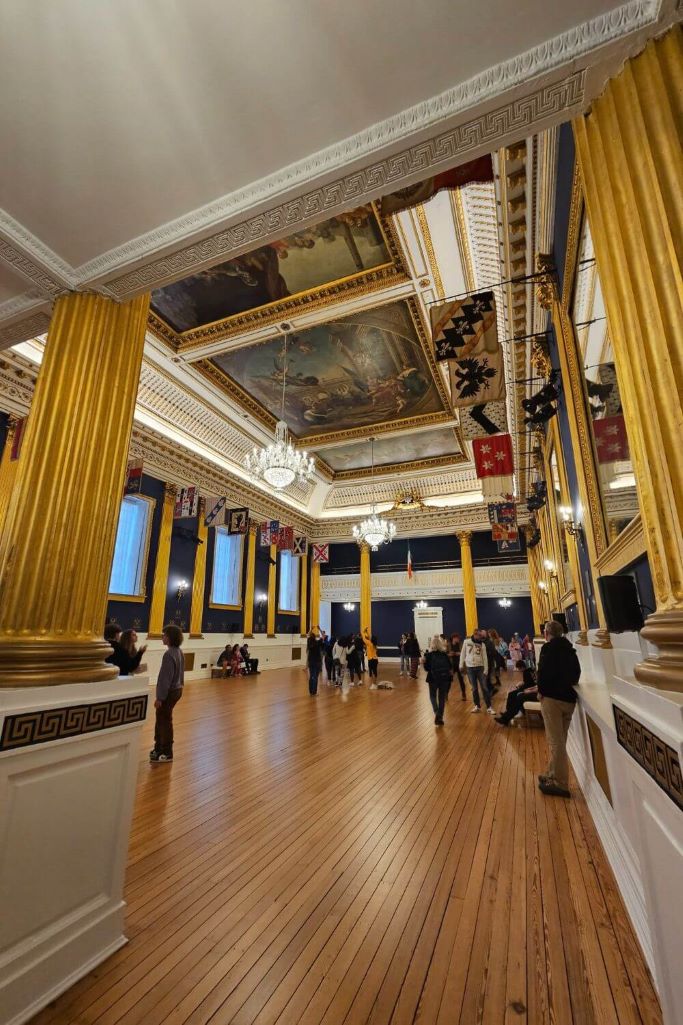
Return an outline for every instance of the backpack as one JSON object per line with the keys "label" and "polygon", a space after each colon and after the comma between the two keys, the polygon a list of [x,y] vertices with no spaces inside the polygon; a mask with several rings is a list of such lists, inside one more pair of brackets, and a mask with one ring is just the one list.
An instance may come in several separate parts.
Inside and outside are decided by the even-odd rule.
{"label": "backpack", "polygon": [[430,657],[429,670],[431,682],[437,685],[444,685],[450,683],[452,677],[450,661],[447,655],[444,652],[436,651],[431,653]]}

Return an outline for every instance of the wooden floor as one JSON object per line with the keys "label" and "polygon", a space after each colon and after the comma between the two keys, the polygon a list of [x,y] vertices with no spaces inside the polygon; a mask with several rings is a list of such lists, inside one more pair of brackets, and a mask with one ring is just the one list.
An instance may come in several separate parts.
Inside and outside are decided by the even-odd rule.
{"label": "wooden floor", "polygon": [[145,730],[126,890],[128,945],[35,1018],[36,1025],[176,1025],[384,1023],[433,1025],[531,1023],[615,1025],[662,1022],[656,994],[583,800],[572,783],[573,801],[542,797],[536,786],[536,772],[546,767],[543,729],[497,726],[487,714],[472,715],[456,689],[451,696],[443,729],[435,728],[426,685],[398,678],[395,670],[379,674],[397,681],[393,692],[355,688],[346,694],[323,685],[317,699],[308,696],[304,671],[293,670],[244,679],[189,684],[176,712],[175,763],[149,765],[150,725]]}

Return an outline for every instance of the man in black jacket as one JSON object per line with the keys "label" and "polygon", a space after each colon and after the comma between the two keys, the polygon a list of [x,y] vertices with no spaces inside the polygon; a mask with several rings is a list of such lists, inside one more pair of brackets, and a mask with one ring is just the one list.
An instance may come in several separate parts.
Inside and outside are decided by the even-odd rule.
{"label": "man in black jacket", "polygon": [[575,650],[563,632],[562,626],[556,622],[547,622],[545,630],[546,643],[542,647],[539,659],[537,681],[550,756],[547,772],[539,776],[539,787],[544,794],[570,797],[566,740],[576,702],[575,686],[579,683],[581,667]]}

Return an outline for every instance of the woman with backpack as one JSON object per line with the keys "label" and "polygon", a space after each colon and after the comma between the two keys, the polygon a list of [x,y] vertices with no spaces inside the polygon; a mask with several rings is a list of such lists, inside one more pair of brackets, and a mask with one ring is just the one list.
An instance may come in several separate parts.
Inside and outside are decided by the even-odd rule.
{"label": "woman with backpack", "polygon": [[437,635],[431,639],[430,648],[424,659],[424,665],[426,670],[431,702],[435,715],[435,725],[444,725],[444,716],[445,705],[451,685],[453,675],[450,660],[447,653],[445,640]]}

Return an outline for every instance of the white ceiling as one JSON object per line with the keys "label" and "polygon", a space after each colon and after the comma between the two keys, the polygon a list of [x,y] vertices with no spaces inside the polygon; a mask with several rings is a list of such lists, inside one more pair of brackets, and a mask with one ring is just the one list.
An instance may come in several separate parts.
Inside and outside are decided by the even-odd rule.
{"label": "white ceiling", "polygon": [[[0,260],[21,277],[0,291],[0,347],[41,331],[55,295],[65,288],[100,288],[120,299],[147,290],[386,192],[559,123],[586,106],[623,59],[677,18],[676,0],[636,0],[614,7],[614,0],[576,0],[569,5],[536,0],[473,2],[394,0],[373,3],[263,0],[250,4],[217,0],[62,0],[54,4],[0,0],[0,137],[4,142],[0,173]],[[39,292],[18,304],[12,300],[30,289]]]}
{"label": "white ceiling", "polygon": [[261,0],[251,4],[213,0],[64,0],[27,6],[25,0],[10,0],[2,5],[0,95],[15,97],[0,110],[0,135],[6,144],[0,174],[0,192],[7,212],[75,267],[131,239],[384,120],[613,7],[613,0],[576,0],[570,5],[531,0],[514,5],[502,0],[486,4],[433,0],[422,4],[401,0],[380,3]]}

